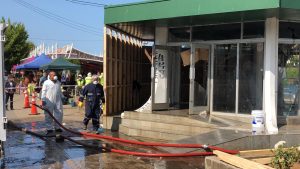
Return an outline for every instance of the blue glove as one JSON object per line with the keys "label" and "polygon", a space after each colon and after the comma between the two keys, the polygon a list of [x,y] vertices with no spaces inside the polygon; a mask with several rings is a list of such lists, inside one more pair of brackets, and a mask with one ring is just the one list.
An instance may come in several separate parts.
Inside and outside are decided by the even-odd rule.
{"label": "blue glove", "polygon": [[42,101],[42,106],[46,106],[46,101]]}
{"label": "blue glove", "polygon": [[104,129],[101,127],[99,127],[96,132],[96,134],[99,134],[104,133]]}

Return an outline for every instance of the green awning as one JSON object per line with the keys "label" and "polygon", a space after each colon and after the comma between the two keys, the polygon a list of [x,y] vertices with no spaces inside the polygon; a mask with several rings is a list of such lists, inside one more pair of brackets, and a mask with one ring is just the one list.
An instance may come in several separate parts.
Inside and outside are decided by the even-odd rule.
{"label": "green awning", "polygon": [[203,25],[228,23],[254,21],[264,20],[270,17],[277,17],[281,20],[285,20],[300,21],[300,0],[150,0],[137,3],[107,6],[105,8],[105,23],[107,27],[113,28],[129,34],[140,39],[153,41],[155,33],[155,27],[159,26],[166,27],[179,27]]}
{"label": "green awning", "polygon": [[80,65],[74,64],[68,61],[64,58],[62,57],[60,57],[54,60],[50,63],[42,66],[40,69],[43,70],[78,70],[80,69]]}
{"label": "green awning", "polygon": [[291,2],[295,8],[300,6],[300,2],[296,0],[153,0],[151,1],[146,1],[138,3],[134,3],[121,5],[109,6],[105,7],[105,24],[109,24],[129,22],[140,21],[153,20],[171,18],[190,16],[208,15],[213,14],[227,13],[259,10],[272,9],[290,7]]}

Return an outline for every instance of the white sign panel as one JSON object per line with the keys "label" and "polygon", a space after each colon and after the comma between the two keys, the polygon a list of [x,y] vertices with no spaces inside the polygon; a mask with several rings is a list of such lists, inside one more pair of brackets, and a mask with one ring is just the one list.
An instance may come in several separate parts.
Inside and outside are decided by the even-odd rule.
{"label": "white sign panel", "polygon": [[168,103],[168,89],[167,91],[168,83],[167,75],[168,77],[168,57],[167,53],[168,54],[167,50],[163,49],[157,49],[155,50],[154,63],[154,82],[155,88],[154,103]]}

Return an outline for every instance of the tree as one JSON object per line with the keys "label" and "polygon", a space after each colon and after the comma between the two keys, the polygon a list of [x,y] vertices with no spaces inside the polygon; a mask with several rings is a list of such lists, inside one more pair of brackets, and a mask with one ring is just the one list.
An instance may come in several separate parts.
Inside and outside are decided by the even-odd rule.
{"label": "tree", "polygon": [[72,59],[68,59],[68,61],[74,64],[80,65],[80,60]]}
{"label": "tree", "polygon": [[29,36],[26,30],[24,25],[20,23],[15,23],[11,24],[9,18],[7,22],[6,22],[4,18],[2,17],[1,23],[7,23],[8,23],[8,26],[4,32],[6,40],[4,46],[4,56],[5,68],[7,71],[11,70],[12,66],[15,64],[19,63],[21,59],[23,59],[29,56],[30,51],[34,48],[34,44],[32,42],[28,41],[28,36]]}

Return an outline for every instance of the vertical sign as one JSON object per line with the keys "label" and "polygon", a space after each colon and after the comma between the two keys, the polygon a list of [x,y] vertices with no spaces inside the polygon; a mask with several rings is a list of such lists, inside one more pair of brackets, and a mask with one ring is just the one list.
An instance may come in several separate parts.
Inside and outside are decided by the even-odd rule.
{"label": "vertical sign", "polygon": [[157,49],[157,47],[155,51],[154,62],[154,82],[155,88],[154,103],[168,103],[168,60],[168,51],[165,49]]}

